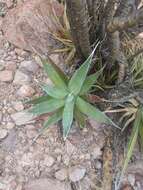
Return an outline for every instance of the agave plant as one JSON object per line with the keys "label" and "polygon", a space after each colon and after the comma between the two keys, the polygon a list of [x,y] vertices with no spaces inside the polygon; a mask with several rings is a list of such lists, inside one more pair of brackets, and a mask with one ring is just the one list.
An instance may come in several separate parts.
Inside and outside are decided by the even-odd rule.
{"label": "agave plant", "polygon": [[116,126],[108,116],[107,116],[96,107],[87,102],[87,95],[89,91],[95,83],[102,71],[101,70],[91,75],[87,76],[89,70],[92,62],[93,57],[95,49],[88,58],[73,75],[70,79],[53,63],[46,60],[48,59],[42,60],[44,68],[50,79],[53,83],[53,87],[46,84],[40,86],[47,95],[30,101],[31,104],[34,104],[30,110],[35,116],[39,116],[48,113],[53,113],[44,124],[43,130],[45,129],[61,120],[62,120],[63,130],[63,136],[65,140],[72,126],[73,120],[75,119],[81,127],[85,127],[87,117],[90,117],[101,123],[109,124]]}

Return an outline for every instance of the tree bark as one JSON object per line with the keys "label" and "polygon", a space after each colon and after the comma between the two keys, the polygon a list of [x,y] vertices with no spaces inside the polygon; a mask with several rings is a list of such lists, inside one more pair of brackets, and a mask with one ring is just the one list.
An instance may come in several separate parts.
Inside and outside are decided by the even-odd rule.
{"label": "tree bark", "polygon": [[82,58],[86,58],[90,55],[91,51],[90,43],[89,28],[89,17],[88,13],[87,4],[86,0],[66,0],[67,8],[67,14],[70,25],[71,30],[71,34],[79,56]]}

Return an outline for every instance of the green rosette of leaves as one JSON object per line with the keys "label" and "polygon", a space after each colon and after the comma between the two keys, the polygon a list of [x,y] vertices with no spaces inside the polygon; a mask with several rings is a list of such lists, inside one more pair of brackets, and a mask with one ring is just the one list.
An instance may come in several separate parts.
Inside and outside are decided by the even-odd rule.
{"label": "green rosette of leaves", "polygon": [[54,86],[50,86],[46,84],[40,86],[47,95],[33,100],[28,103],[34,104],[30,110],[35,116],[39,116],[48,113],[53,113],[44,124],[43,130],[48,128],[49,126],[54,124],[61,120],[62,120],[63,132],[63,136],[65,140],[69,133],[72,126],[73,120],[77,121],[80,127],[84,127],[86,124],[87,117],[93,118],[98,122],[116,126],[109,117],[99,110],[98,108],[87,102],[87,95],[89,91],[93,86],[96,82],[102,71],[101,70],[93,74],[88,76],[88,72],[91,66],[93,56],[96,49],[96,47],[92,53],[85,62],[81,65],[79,69],[78,68],[70,79],[53,63],[47,59],[42,60],[44,69],[52,82]]}

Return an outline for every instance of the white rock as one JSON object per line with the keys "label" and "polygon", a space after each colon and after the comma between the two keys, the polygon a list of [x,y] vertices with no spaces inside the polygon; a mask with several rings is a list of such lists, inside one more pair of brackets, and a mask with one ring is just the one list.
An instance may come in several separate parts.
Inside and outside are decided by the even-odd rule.
{"label": "white rock", "polygon": [[38,68],[39,70],[39,65],[35,62],[32,60],[28,60],[30,61],[25,61],[21,62],[20,67],[20,68],[24,68],[26,70],[33,73],[37,72]]}
{"label": "white rock", "polygon": [[133,174],[129,174],[128,176],[128,180],[131,185],[134,186],[135,182],[135,176]]}
{"label": "white rock", "polygon": [[5,184],[0,182],[0,189],[2,189],[2,190],[6,188],[6,185]]}
{"label": "white rock", "polygon": [[0,71],[3,71],[5,67],[2,65],[0,65]]}
{"label": "white rock", "polygon": [[97,169],[101,169],[102,167],[102,163],[101,162],[97,160],[95,163],[95,168]]}
{"label": "white rock", "polygon": [[10,8],[14,5],[14,4],[13,0],[6,0],[7,7]]}
{"label": "white rock", "polygon": [[67,179],[68,175],[67,169],[64,168],[60,170],[55,173],[55,178],[61,181],[63,181]]}
{"label": "white rock", "polygon": [[5,82],[11,82],[13,79],[14,75],[13,71],[7,70],[2,70],[4,71],[0,71],[0,81]]}
{"label": "white rock", "polygon": [[100,157],[102,154],[101,147],[97,145],[98,146],[94,148],[91,153],[93,158],[96,159],[100,158]]}
{"label": "white rock", "polygon": [[44,164],[48,167],[50,167],[54,164],[55,160],[54,158],[50,156],[46,156],[45,161],[44,159]]}
{"label": "white rock", "polygon": [[31,77],[28,75],[24,73],[19,70],[17,70],[15,74],[14,80],[13,83],[18,84],[27,84],[27,83],[31,82]]}
{"label": "white rock", "polygon": [[69,177],[72,182],[76,182],[79,181],[84,178],[84,177],[86,173],[86,169],[81,167],[80,167],[76,166],[78,167],[74,167],[70,169],[69,173]]}
{"label": "white rock", "polygon": [[8,130],[9,129],[13,129],[15,126],[16,125],[12,122],[8,122],[6,126]]}
{"label": "white rock", "polygon": [[23,103],[20,101],[16,102],[15,103],[14,101],[13,106],[16,111],[22,111],[24,108]]}
{"label": "white rock", "polygon": [[18,91],[17,90],[17,95],[21,97],[31,97],[35,92],[35,90],[29,85],[23,85],[23,87],[22,85]]}
{"label": "white rock", "polygon": [[1,129],[0,132],[0,140],[2,140],[6,138],[8,134],[7,130],[3,129]]}
{"label": "white rock", "polygon": [[2,114],[1,112],[0,114],[0,123],[1,123],[3,115]]}
{"label": "white rock", "polygon": [[32,123],[36,122],[34,120],[33,122],[34,116],[32,113],[25,112],[27,111],[21,111],[23,112],[18,112],[14,114],[11,115],[11,117],[14,121],[16,125],[20,126],[21,125]]}

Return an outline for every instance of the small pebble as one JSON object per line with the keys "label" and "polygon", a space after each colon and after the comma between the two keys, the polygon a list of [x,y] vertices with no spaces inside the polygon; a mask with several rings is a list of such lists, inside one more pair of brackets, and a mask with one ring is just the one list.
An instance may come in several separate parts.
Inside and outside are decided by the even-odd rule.
{"label": "small pebble", "polygon": [[55,160],[53,157],[49,156],[47,156],[44,161],[44,164],[48,167],[50,167],[54,164]]}
{"label": "small pebble", "polygon": [[0,132],[0,140],[2,140],[6,138],[8,134],[7,130],[3,129],[1,129]]}
{"label": "small pebble", "polygon": [[25,108],[24,107],[21,101],[17,101],[19,102],[15,102],[14,101],[13,106],[16,111],[21,111]]}
{"label": "small pebble", "polygon": [[63,181],[67,179],[68,175],[67,169],[64,168],[60,170],[55,173],[55,178],[59,180],[59,181]]}
{"label": "small pebble", "polygon": [[28,71],[33,73],[37,72],[38,68],[39,70],[39,65],[35,62],[32,60],[28,61],[25,61],[21,62],[20,67],[21,68],[23,68]]}
{"label": "small pebble", "polygon": [[4,71],[0,71],[0,81],[5,82],[11,82],[13,80],[14,74],[12,71],[8,70],[2,70]]}
{"label": "small pebble", "polygon": [[76,182],[79,181],[84,178],[84,177],[86,173],[86,169],[84,168],[78,167],[74,167],[72,168],[71,168],[69,173],[69,177],[72,182]]}
{"label": "small pebble", "polygon": [[6,129],[11,129],[15,127],[15,124],[12,122],[8,122],[6,126],[8,128]]}
{"label": "small pebble", "polygon": [[129,174],[128,176],[128,180],[131,185],[134,186],[135,182],[135,176],[133,174]]}
{"label": "small pebble", "polygon": [[3,71],[5,67],[2,65],[0,65],[0,71]]}
{"label": "small pebble", "polygon": [[23,85],[23,87],[22,85],[18,91],[17,90],[17,95],[21,97],[29,97],[34,96],[32,95],[36,92],[35,91],[30,85]]}
{"label": "small pebble", "polygon": [[26,84],[30,82],[31,82],[31,76],[21,71],[17,70],[15,74],[14,80],[13,83],[16,84]]}

